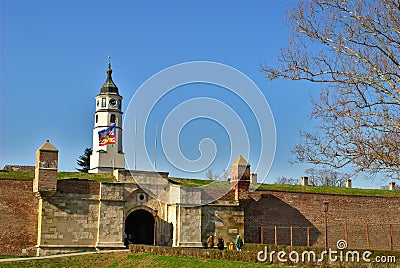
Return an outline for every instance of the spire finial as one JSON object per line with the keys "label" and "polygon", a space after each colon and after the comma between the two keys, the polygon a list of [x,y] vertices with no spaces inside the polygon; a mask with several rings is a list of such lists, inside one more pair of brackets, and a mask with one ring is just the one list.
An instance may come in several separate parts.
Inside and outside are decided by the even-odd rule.
{"label": "spire finial", "polygon": [[111,74],[112,72],[110,58],[112,57],[108,56],[108,68],[107,69],[108,79],[111,79]]}
{"label": "spire finial", "polygon": [[110,59],[112,58],[109,56],[108,57],[108,67],[106,72],[107,74],[107,78],[100,91],[100,93],[117,93],[118,95],[118,89],[116,85],[114,83],[112,79],[112,74],[111,63]]}

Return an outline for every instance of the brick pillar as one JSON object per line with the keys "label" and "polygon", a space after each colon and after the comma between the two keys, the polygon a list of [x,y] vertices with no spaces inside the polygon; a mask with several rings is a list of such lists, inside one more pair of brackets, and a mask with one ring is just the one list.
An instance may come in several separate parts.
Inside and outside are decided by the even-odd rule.
{"label": "brick pillar", "polygon": [[58,149],[47,140],[36,152],[35,175],[33,186],[33,192],[52,191],[56,191],[57,187],[57,182],[58,160]]}
{"label": "brick pillar", "polygon": [[241,156],[235,160],[231,165],[230,170],[231,168],[231,172],[230,179],[231,187],[235,189],[235,199],[237,200],[246,198],[250,184],[250,164]]}

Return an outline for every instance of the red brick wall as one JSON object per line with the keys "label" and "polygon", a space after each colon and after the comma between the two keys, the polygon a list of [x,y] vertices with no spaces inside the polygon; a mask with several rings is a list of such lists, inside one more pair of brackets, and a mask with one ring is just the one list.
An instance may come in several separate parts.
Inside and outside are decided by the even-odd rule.
{"label": "red brick wall", "polygon": [[292,245],[307,245],[307,227],[309,227],[310,244],[323,246],[325,241],[325,225],[324,214],[322,210],[322,204],[324,200],[329,201],[329,208],[327,213],[328,235],[329,246],[336,249],[336,242],[340,239],[346,239],[350,248],[363,248],[390,249],[390,225],[392,225],[392,239],[394,249],[400,250],[400,197],[371,197],[321,194],[263,191],[257,191],[251,194],[252,198],[245,208],[245,238],[246,242],[261,243],[260,226],[265,227],[263,233],[265,243],[275,243],[275,225],[277,229],[277,236],[278,244],[290,245],[290,226],[292,226]]}
{"label": "red brick wall", "polygon": [[64,180],[61,180],[57,181],[57,192],[68,194],[83,194],[94,195],[98,195],[100,190],[100,183],[98,182],[81,179],[68,179]]}
{"label": "red brick wall", "polygon": [[57,175],[58,151],[46,151],[36,150],[36,160],[35,177],[33,183],[34,191],[55,191],[57,184]]}
{"label": "red brick wall", "polygon": [[18,255],[22,254],[22,249],[33,247],[37,244],[37,225],[38,215],[37,211],[38,203],[32,191],[32,180],[14,179],[0,179],[0,254]]}

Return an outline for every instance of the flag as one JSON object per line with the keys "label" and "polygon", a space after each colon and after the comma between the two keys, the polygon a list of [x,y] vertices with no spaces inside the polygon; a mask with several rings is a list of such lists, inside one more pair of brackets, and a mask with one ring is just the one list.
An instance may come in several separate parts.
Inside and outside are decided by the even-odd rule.
{"label": "flag", "polygon": [[104,146],[108,144],[115,144],[116,124],[114,124],[109,127],[109,128],[102,130],[98,132],[99,136],[99,146]]}

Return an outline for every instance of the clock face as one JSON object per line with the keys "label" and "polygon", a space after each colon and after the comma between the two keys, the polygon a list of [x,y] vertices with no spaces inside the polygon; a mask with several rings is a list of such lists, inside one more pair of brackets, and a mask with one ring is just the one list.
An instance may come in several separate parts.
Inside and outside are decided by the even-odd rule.
{"label": "clock face", "polygon": [[115,99],[110,99],[109,104],[113,107],[115,107],[117,104],[117,100]]}

